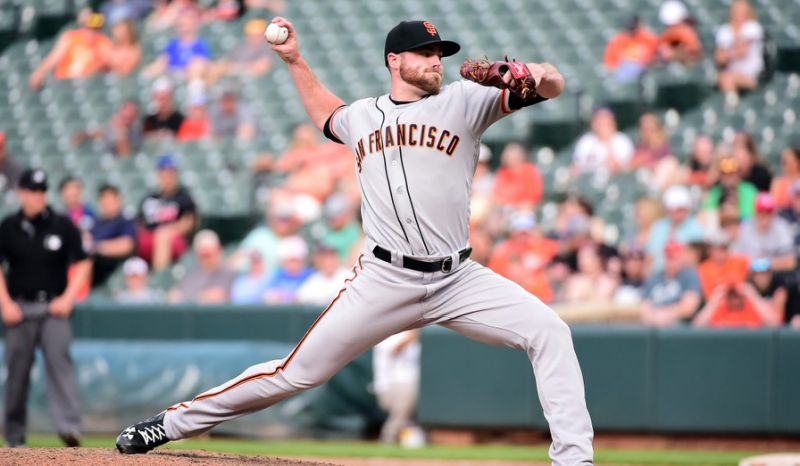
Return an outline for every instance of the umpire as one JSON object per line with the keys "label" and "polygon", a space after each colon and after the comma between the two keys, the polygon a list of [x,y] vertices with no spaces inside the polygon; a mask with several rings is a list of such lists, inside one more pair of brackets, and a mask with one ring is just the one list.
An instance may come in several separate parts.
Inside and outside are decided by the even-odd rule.
{"label": "umpire", "polygon": [[[19,180],[17,192],[21,208],[19,212],[5,218],[0,224],[0,262],[7,265],[5,276],[0,272],[0,304],[5,331],[5,361],[7,369],[5,400],[5,431],[6,445],[10,447],[25,446],[26,410],[31,368],[34,361],[35,347],[42,346],[47,377],[47,399],[60,437],[67,446],[78,446],[80,437],[80,410],[74,371],[69,351],[72,332],[70,319],[75,295],[91,274],[91,263],[83,249],[80,232],[67,217],[55,213],[47,204],[46,193],[48,185],[46,172],[38,169],[24,171]],[[68,269],[73,262],[77,265],[68,284]]]}

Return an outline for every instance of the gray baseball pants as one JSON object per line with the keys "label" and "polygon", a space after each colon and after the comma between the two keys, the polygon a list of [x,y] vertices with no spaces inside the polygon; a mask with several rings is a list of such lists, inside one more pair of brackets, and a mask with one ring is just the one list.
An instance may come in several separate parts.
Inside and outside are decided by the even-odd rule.
{"label": "gray baseball pants", "polygon": [[80,435],[80,408],[74,369],[69,350],[72,334],[71,320],[67,318],[60,318],[49,315],[46,303],[34,303],[18,302],[26,318],[17,325],[5,328],[5,361],[7,372],[5,399],[5,437],[7,445],[24,445],[27,417],[27,403],[31,371],[34,361],[36,346],[42,346],[46,375],[46,390],[49,409],[55,421],[56,427],[60,433]]}
{"label": "gray baseball pants", "polygon": [[585,401],[582,375],[573,347],[569,328],[549,307],[514,283],[469,259],[449,272],[422,273],[394,266],[365,253],[354,267],[353,276],[314,323],[291,353],[283,359],[254,365],[235,378],[188,401],[168,408],[164,422],[167,437],[173,440],[199,435],[220,423],[268,407],[301,391],[321,385],[357,356],[387,337],[398,332],[431,324],[439,324],[478,341],[515,348],[526,352],[533,366],[539,396],[552,436],[550,455],[554,465],[593,465],[593,430]]}

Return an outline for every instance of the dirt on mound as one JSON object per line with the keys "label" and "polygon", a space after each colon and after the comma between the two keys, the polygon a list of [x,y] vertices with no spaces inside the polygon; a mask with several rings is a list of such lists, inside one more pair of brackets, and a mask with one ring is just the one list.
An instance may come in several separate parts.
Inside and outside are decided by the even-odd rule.
{"label": "dirt on mound", "polygon": [[112,449],[92,448],[27,448],[9,449],[0,449],[0,465],[85,465],[109,466],[128,465],[158,466],[221,465],[241,465],[298,466],[330,466],[331,463],[314,462],[255,456],[248,456],[197,451],[164,450],[156,451],[143,455],[123,455]]}

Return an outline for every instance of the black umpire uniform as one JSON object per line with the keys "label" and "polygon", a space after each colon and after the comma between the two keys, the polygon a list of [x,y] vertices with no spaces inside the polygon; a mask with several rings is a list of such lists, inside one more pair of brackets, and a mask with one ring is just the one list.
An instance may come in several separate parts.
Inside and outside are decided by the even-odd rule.
{"label": "black umpire uniform", "polygon": [[[47,377],[47,395],[49,407],[61,438],[69,446],[77,446],[80,438],[80,409],[74,370],[69,350],[72,334],[70,318],[74,292],[80,283],[68,284],[68,269],[71,264],[81,262],[80,270],[87,276],[90,272],[90,263],[83,249],[80,232],[67,217],[56,213],[46,203],[47,177],[44,171],[36,169],[24,172],[20,178],[17,191],[22,207],[18,213],[6,217],[0,224],[0,263],[7,265],[4,277],[0,276],[0,303],[5,330],[5,360],[7,371],[4,418],[6,445],[11,447],[24,446],[27,413],[26,409],[30,377],[36,346],[42,346]],[[78,282],[89,277],[77,277]]]}

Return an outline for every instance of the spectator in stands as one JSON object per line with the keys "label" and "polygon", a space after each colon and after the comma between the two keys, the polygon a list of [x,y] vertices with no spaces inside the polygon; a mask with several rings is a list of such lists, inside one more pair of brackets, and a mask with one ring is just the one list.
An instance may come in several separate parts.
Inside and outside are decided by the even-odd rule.
{"label": "spectator in stands", "polygon": [[16,186],[19,178],[22,172],[22,168],[10,157],[6,142],[6,136],[4,132],[0,130],[0,193],[12,191]]}
{"label": "spectator in stands", "polygon": [[78,179],[72,176],[67,176],[59,183],[59,193],[64,209],[64,214],[71,219],[74,225],[84,234],[93,228],[97,217],[93,209],[89,203],[83,201],[83,183]]}
{"label": "spectator in stands", "polygon": [[98,206],[100,214],[91,230],[91,238],[88,249],[93,253],[93,286],[102,285],[121,263],[135,252],[136,246],[136,227],[134,221],[122,215],[123,201],[119,190],[116,186],[105,184],[99,188],[98,197]]}
{"label": "spectator in stands", "polygon": [[150,288],[148,284],[148,273],[149,269],[145,260],[135,256],[127,259],[123,265],[123,271],[125,288],[115,294],[115,300],[120,303],[125,304],[148,304],[157,303],[163,301],[163,297],[156,291]]}
{"label": "spectator in stands", "polygon": [[[771,260],[764,258],[760,258],[751,262],[749,282],[755,289],[761,298],[765,300],[771,307],[774,315],[777,319],[780,325],[785,321],[787,306],[790,300],[789,283],[794,280],[785,280],[784,274],[774,273],[771,267]],[[800,312],[800,309],[795,309],[794,312]]]}
{"label": "spectator in stands", "polygon": [[271,275],[278,266],[278,248],[282,239],[293,236],[298,233],[302,225],[295,213],[294,208],[291,204],[273,200],[265,210],[264,222],[250,231],[241,242],[238,251],[231,258],[231,263],[238,269],[243,268],[243,260],[247,252],[254,250],[259,252],[265,263],[267,274]]}
{"label": "spectator in stands", "polygon": [[143,129],[145,137],[154,138],[173,138],[180,128],[185,117],[179,110],[175,108],[172,92],[172,86],[168,78],[163,77],[156,80],[153,85],[152,97],[155,108],[154,112],[146,116],[144,120]]}
{"label": "spectator in stands", "polygon": [[338,179],[342,176],[341,169],[341,160],[347,160],[349,174],[354,172],[352,165],[352,156],[343,157],[344,153],[351,154],[345,146],[332,142],[321,144],[319,140],[320,133],[318,129],[309,124],[303,123],[295,127],[292,140],[288,149],[274,165],[274,170],[279,173],[285,173],[289,175],[282,187],[285,191],[298,195],[307,195],[321,203],[334,191]]}
{"label": "spectator in stands", "polygon": [[496,205],[512,207],[518,209],[532,209],[541,201],[543,194],[543,184],[541,175],[535,165],[528,160],[528,152],[520,143],[510,143],[505,146],[501,155],[501,165],[496,174],[493,190],[493,200]]}
{"label": "spectator in stands", "polygon": [[781,272],[793,272],[797,265],[792,229],[786,220],[776,215],[774,201],[771,195],[767,193],[759,193],[756,199],[755,206],[756,216],[748,221],[743,222],[737,240],[732,246],[732,250],[743,254],[751,259],[764,258],[770,259],[772,271]]}
{"label": "spectator in stands", "polygon": [[704,205],[704,209],[722,213],[728,212],[737,213],[740,218],[748,219],[753,217],[755,199],[758,192],[754,185],[742,179],[740,166],[736,157],[724,156],[718,160],[718,170],[720,174],[720,182],[710,189]]}
{"label": "spectator in stands", "polygon": [[689,184],[699,186],[704,189],[707,189],[714,185],[717,179],[716,168],[714,162],[714,141],[709,135],[701,134],[695,137],[692,146],[692,150],[689,156]]}
{"label": "spectator in stands", "polygon": [[779,213],[782,218],[785,219],[792,229],[796,256],[800,257],[800,180],[796,180],[792,185],[791,190],[791,202],[789,207],[782,209]]}
{"label": "spectator in stands", "polygon": [[492,194],[495,183],[495,175],[489,164],[492,156],[492,151],[487,145],[481,144],[479,148],[478,158],[472,183],[470,206],[471,215],[470,220],[472,224],[482,224],[490,214],[493,206],[492,201]]}
{"label": "spectator in stands", "polygon": [[354,218],[355,212],[354,207],[344,195],[337,193],[327,199],[324,206],[325,230],[321,237],[321,241],[335,249],[340,260],[344,263],[351,263],[357,256],[356,248],[359,244],[362,235],[360,225]]}
{"label": "spectator in stands", "polygon": [[638,78],[651,62],[655,56],[658,38],[643,25],[642,25],[638,16],[633,16],[627,22],[624,29],[612,38],[607,45],[604,54],[604,63],[607,69],[612,72],[619,81],[632,81]]}
{"label": "spectator in stands", "polygon": [[677,0],[668,0],[661,5],[659,11],[659,18],[665,28],[658,38],[657,54],[659,60],[667,62],[676,62],[687,65],[697,62],[703,55],[702,45],[696,27],[695,21],[690,15],[685,5]]}
{"label": "spectator in stands", "polygon": [[343,287],[346,279],[351,275],[346,267],[342,267],[336,248],[323,242],[317,245],[314,256],[314,267],[315,271],[300,287],[297,292],[297,302],[300,303],[324,306],[331,302]]}
{"label": "spectator in stands", "polygon": [[246,255],[249,263],[247,271],[239,275],[233,283],[231,291],[231,303],[238,305],[252,305],[261,303],[263,294],[266,290],[270,277],[266,270],[263,258],[257,250],[250,250]]}
{"label": "spectator in stands", "polygon": [[580,247],[577,254],[578,271],[569,277],[561,290],[559,301],[578,304],[601,304],[610,303],[615,290],[618,285],[618,279],[606,271],[603,262],[596,247],[592,245]]}
{"label": "spectator in stands", "polygon": [[647,244],[652,226],[662,217],[663,213],[662,203],[658,200],[653,198],[645,197],[636,201],[634,208],[634,216],[635,228],[630,238],[628,239],[630,243],[643,247]]}
{"label": "spectator in stands", "polygon": [[666,216],[660,219],[651,227],[646,249],[651,260],[654,271],[660,271],[664,266],[664,256],[665,246],[671,241],[684,244],[701,240],[705,237],[703,229],[691,213],[692,205],[691,194],[686,187],[678,185],[669,188],[665,191],[662,201],[667,212]]}
{"label": "spectator in stands", "polygon": [[217,0],[214,6],[206,10],[205,15],[205,21],[232,21],[242,16],[245,12],[244,0]]}
{"label": "spectator in stands", "polygon": [[783,149],[781,156],[781,175],[775,178],[772,183],[771,190],[777,206],[781,208],[787,208],[791,206],[793,202],[793,188],[794,184],[800,181],[800,137],[796,137],[797,140]]}
{"label": "spectator in stands", "polygon": [[225,266],[222,248],[217,234],[210,230],[201,230],[195,236],[193,242],[193,249],[196,256],[198,266],[191,268],[175,289],[170,291],[170,302],[189,302],[201,304],[221,304],[229,301],[231,287],[236,277],[235,273]]}
{"label": "spectator in stands", "polygon": [[693,320],[693,325],[701,327],[761,327],[765,326],[774,327],[782,324],[784,311],[780,301],[785,304],[786,294],[786,288],[770,280],[769,259],[758,259],[753,261],[753,275],[761,275],[758,279],[764,287],[764,293],[771,293],[773,297],[767,298],[763,297],[751,282],[738,282],[729,278],[723,283],[714,288],[706,304]]}
{"label": "spectator in stands", "polygon": [[223,90],[215,106],[211,107],[210,116],[211,129],[213,137],[217,139],[236,139],[240,141],[250,141],[254,138],[256,131],[255,121],[252,113],[246,103],[241,101],[237,92],[232,88],[228,88]]}
{"label": "spectator in stands", "polygon": [[635,168],[644,167],[653,169],[657,163],[670,156],[672,152],[667,134],[657,115],[653,113],[645,113],[640,116],[639,123],[638,140],[634,147],[634,154],[631,167]]}
{"label": "spectator in stands", "polygon": [[651,172],[653,177],[652,182],[655,188],[662,192],[667,186],[684,181],[685,175],[678,159],[674,156],[669,142],[669,138],[658,116],[653,113],[644,113],[639,120],[638,140],[635,145],[632,163],[632,168],[643,168]]}
{"label": "spectator in stands", "polygon": [[56,79],[80,79],[90,77],[96,73],[103,71],[107,65],[104,58],[108,56],[108,50],[112,47],[112,43],[101,31],[104,21],[103,15],[93,14],[89,9],[82,9],[78,15],[78,29],[70,30],[62,34],[50,52],[36,68],[29,78],[30,89],[39,90],[46,76],[52,71]]}
{"label": "spectator in stands", "polygon": [[669,241],[664,248],[663,255],[665,259],[663,270],[658,271],[648,279],[644,286],[641,310],[642,322],[647,325],[660,327],[671,326],[686,321],[691,318],[701,303],[702,293],[700,281],[695,270],[685,265],[685,245],[676,241]]}
{"label": "spectator in stands", "polygon": [[140,150],[142,144],[143,132],[139,111],[139,104],[134,100],[128,100],[123,102],[106,127],[76,132],[72,140],[74,145],[80,145],[89,138],[102,144],[102,149],[122,157],[132,156]]}
{"label": "spectator in stands", "polygon": [[755,89],[758,84],[758,78],[764,67],[763,52],[764,32],[762,27],[758,22],[752,7],[747,0],[736,0],[731,4],[729,22],[721,27],[716,34],[716,44],[715,59],[720,70],[717,83],[721,91],[727,93],[734,93],[741,89]]}
{"label": "spectator in stands", "polygon": [[509,235],[508,239],[500,243],[495,247],[488,265],[495,272],[515,282],[546,303],[553,300],[553,294],[546,276],[546,266],[551,261],[558,251],[558,243],[545,237],[537,227],[535,215],[531,212],[525,211],[518,211],[511,216],[508,227]]}
{"label": "spectator in stands", "polygon": [[104,59],[110,72],[117,76],[123,77],[128,75],[137,68],[141,60],[142,50],[139,41],[135,23],[130,20],[116,22],[112,28],[112,42],[111,46],[108,50],[108,55]]}
{"label": "spectator in stands", "polygon": [[646,280],[646,252],[638,243],[631,243],[623,244],[620,249],[620,254],[622,262],[620,278],[618,285],[613,294],[613,303],[620,305],[638,305],[641,303],[644,284]]}
{"label": "spectator in stands", "polygon": [[264,302],[271,304],[288,304],[297,302],[297,292],[306,280],[314,273],[313,269],[305,265],[308,253],[308,248],[305,241],[297,235],[281,240],[278,249],[279,266],[270,279],[263,297]]}
{"label": "spectator in stands", "polygon": [[633,143],[627,135],[618,131],[615,116],[609,108],[603,107],[594,112],[591,123],[591,131],[585,134],[578,140],[573,157],[573,174],[582,174],[604,172],[614,173],[627,170],[632,160],[634,149]]}
{"label": "spectator in stands", "polygon": [[179,24],[181,17],[189,10],[194,10],[199,17],[201,13],[196,0],[155,0],[153,7],[152,12],[147,19],[147,28],[151,30],[163,30],[175,27]]}
{"label": "spectator in stands", "polygon": [[208,68],[212,56],[210,48],[204,39],[199,36],[200,18],[200,11],[194,7],[186,7],[180,11],[176,25],[177,36],[170,40],[160,56],[141,71],[145,77],[152,78],[169,73],[173,75],[190,79],[203,79]]}
{"label": "spectator in stands", "polygon": [[246,7],[250,10],[266,10],[259,13],[268,13],[272,15],[282,14],[286,8],[286,4],[284,0],[245,0]]}
{"label": "spectator in stands", "polygon": [[749,268],[749,260],[747,256],[730,252],[731,238],[723,231],[718,231],[708,237],[709,257],[699,265],[698,270],[704,297],[709,300],[714,289],[725,282],[743,284],[747,280]]}
{"label": "spectator in stands", "polygon": [[109,24],[113,25],[121,21],[130,21],[137,23],[146,18],[153,6],[151,0],[106,0],[99,10],[107,19]]}
{"label": "spectator in stands", "polygon": [[251,19],[244,25],[245,41],[239,45],[221,59],[215,62],[209,70],[209,83],[215,82],[219,79],[227,76],[238,77],[242,76],[255,77],[266,75],[271,70],[273,53],[269,44],[264,39],[263,33],[268,25],[268,21],[261,19]]}
{"label": "spectator in stands", "polygon": [[769,192],[772,181],[772,175],[771,171],[761,160],[759,155],[757,143],[754,138],[750,133],[742,132],[737,132],[734,138],[732,149],[732,156],[738,161],[743,181],[749,182],[755,186],[759,192]]}
{"label": "spectator in stands", "polygon": [[141,203],[138,216],[139,226],[137,241],[139,256],[151,263],[154,270],[159,271],[169,266],[172,260],[180,257],[187,250],[187,236],[194,228],[197,222],[197,213],[195,204],[190,194],[180,183],[175,160],[171,155],[162,155],[157,161],[158,179],[158,190],[145,197]]}
{"label": "spectator in stands", "polygon": [[196,91],[190,93],[188,105],[189,105],[188,112],[179,129],[176,136],[177,140],[183,142],[196,141],[205,139],[211,136],[211,121],[209,117],[206,105],[207,101],[204,91]]}

